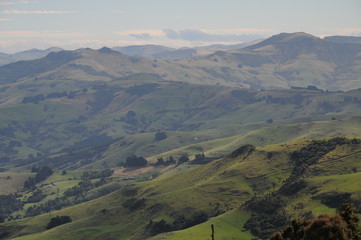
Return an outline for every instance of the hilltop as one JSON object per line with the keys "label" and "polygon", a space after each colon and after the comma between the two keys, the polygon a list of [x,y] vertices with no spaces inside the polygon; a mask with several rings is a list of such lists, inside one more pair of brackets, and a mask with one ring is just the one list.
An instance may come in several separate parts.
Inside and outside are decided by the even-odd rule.
{"label": "hilltop", "polygon": [[[96,50],[87,48],[70,51],[54,51],[38,59],[14,62],[0,67],[0,203],[0,221],[11,220],[0,225],[0,239],[147,239],[151,240],[204,239],[210,236],[210,225],[214,223],[217,238],[244,239],[264,238],[289,224],[290,219],[333,212],[344,201],[352,202],[356,207],[361,208],[359,185],[361,120],[361,84],[360,59],[361,45],[350,39],[323,39],[304,33],[282,33],[248,46],[229,46],[215,45],[204,48],[174,49],[153,45],[111,49],[106,47]],[[46,230],[51,221],[65,221],[63,225]]]}
{"label": "hilltop", "polygon": [[34,49],[32,49],[12,54],[10,54],[0,53],[1,58],[0,62],[0,66],[15,62],[20,61],[32,60],[41,58],[47,56],[49,53],[62,51],[63,49],[56,47],[52,47],[44,50]]}
{"label": "hilltop", "polygon": [[[202,166],[179,165],[155,180],[127,185],[107,196],[55,212],[17,221],[15,226],[10,222],[0,226],[9,232],[8,239],[58,239],[61,235],[64,240],[85,237],[89,239],[98,239],[107,237],[109,239],[145,239],[166,231],[183,230],[156,236],[149,239],[183,239],[190,237],[196,240],[209,236],[210,224],[215,224],[217,237],[251,239],[257,236],[262,238],[288,224],[290,218],[308,215],[316,215],[322,212],[333,212],[335,207],[345,201],[350,201],[359,206],[360,187],[358,182],[360,162],[355,160],[360,157],[360,140],[354,139],[335,138],[306,140],[256,148],[251,145],[241,147],[225,157]],[[47,231],[43,228],[54,215],[63,216],[70,216],[73,222]],[[263,202],[268,201],[268,208]]]}
{"label": "hilltop", "polygon": [[[212,54],[189,59],[175,60],[148,59],[140,57],[123,55],[116,51],[106,48],[98,50],[86,49],[52,53],[42,59],[25,62],[19,62],[0,67],[0,80],[7,83],[38,79],[57,80],[108,81],[141,73],[155,74],[168,81],[178,81],[197,84],[233,86],[257,89],[287,88],[296,87],[305,87],[312,85],[325,90],[348,90],[360,88],[359,54],[361,50],[361,44],[331,42],[303,33],[283,33],[242,49],[225,51],[218,51]],[[30,70],[28,66],[34,66]]]}

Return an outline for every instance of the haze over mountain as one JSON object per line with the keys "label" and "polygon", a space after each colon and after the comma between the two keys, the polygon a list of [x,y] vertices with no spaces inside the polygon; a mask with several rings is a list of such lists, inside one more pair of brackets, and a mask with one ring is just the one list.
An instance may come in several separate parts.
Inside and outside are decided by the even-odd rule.
{"label": "haze over mountain", "polygon": [[[105,48],[98,50],[82,49],[51,54],[42,59],[32,61],[9,64],[0,68],[0,80],[8,82],[18,81],[27,78],[46,79],[96,80],[107,81],[118,78],[122,78],[137,73],[156,74],[169,81],[180,81],[190,83],[245,87],[257,89],[288,88],[293,87],[306,87],[310,84],[322,89],[335,90],[347,90],[360,88],[361,73],[360,69],[361,61],[360,57],[361,45],[329,42],[305,33],[282,33],[244,49],[225,51],[218,51],[214,54],[176,61],[164,60],[152,60],[139,57],[134,57],[123,55],[113,50]],[[46,65],[41,64],[46,61]]]}
{"label": "haze over mountain", "polygon": [[361,37],[351,36],[328,36],[322,39],[333,42],[346,43],[354,43],[361,44]]}
{"label": "haze over mountain", "polygon": [[58,52],[64,50],[62,49],[57,47],[54,47],[43,50],[35,49],[33,49],[12,54],[10,54],[0,53],[0,66],[19,61],[30,60],[38,59],[44,57],[50,53],[51,52]]}
{"label": "haze over mountain", "polygon": [[361,131],[361,44],[328,41],[305,33],[282,33],[246,47],[233,49],[219,45],[206,48],[172,49],[154,45],[136,46],[116,50],[105,47],[97,50],[86,48],[69,51],[54,51],[39,59],[15,62],[0,67],[0,223],[0,238],[22,240],[90,239],[175,240],[185,239],[200,240],[209,238],[211,224],[215,226],[217,239],[264,239],[289,224],[292,218],[307,217],[312,218],[321,213],[331,213],[345,201],[361,208],[360,175]]}
{"label": "haze over mountain", "polygon": [[[156,45],[148,44],[150,45],[134,45],[122,47],[113,47],[112,49],[116,51],[120,52],[125,55],[132,56],[136,56],[153,59],[174,59],[172,60],[189,58],[197,56],[210,54],[220,50],[239,49],[253,44],[262,40],[258,40],[249,42],[235,45],[228,45],[216,44],[207,46],[188,48],[179,48],[179,49]],[[0,53],[0,66],[19,61],[29,60],[33,60],[41,58],[46,56],[51,52],[58,52],[64,50],[56,47],[52,47],[45,50],[33,49],[12,54]]]}
{"label": "haze over mountain", "polygon": [[217,51],[224,51],[234,49],[240,49],[245,47],[256,43],[262,40],[256,40],[254,41],[248,42],[240,44],[232,45],[227,45],[217,44],[206,46],[199,47],[187,48],[186,47],[177,49],[156,45],[137,45],[122,47],[113,47],[112,49],[120,52],[123,54],[130,56],[138,56],[146,58],[157,59],[172,59],[174,60],[190,58],[205,55],[211,54]]}
{"label": "haze over mountain", "polygon": [[95,1],[0,0],[0,240],[287,240],[331,239],[344,240],[361,240],[361,33],[361,0],[339,0],[297,1],[284,0],[260,1],[204,1],[184,0],[180,1],[118,0]]}

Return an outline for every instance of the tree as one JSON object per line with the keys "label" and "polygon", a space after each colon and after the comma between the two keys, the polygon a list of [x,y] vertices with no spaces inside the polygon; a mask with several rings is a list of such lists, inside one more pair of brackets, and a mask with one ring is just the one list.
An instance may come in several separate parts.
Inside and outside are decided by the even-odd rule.
{"label": "tree", "polygon": [[40,168],[37,173],[35,177],[35,182],[38,183],[45,180],[46,179],[53,174],[53,170],[49,167],[47,166],[43,166],[45,167]]}
{"label": "tree", "polygon": [[358,217],[353,213],[356,212],[356,208],[355,208],[350,204],[344,204],[339,208],[338,213],[344,219],[347,224],[348,228],[351,229],[352,233],[352,237],[354,238],[358,235],[361,239],[361,230],[358,225],[360,221]]}
{"label": "tree", "polygon": [[338,214],[320,214],[317,218],[313,219],[297,219],[292,221],[292,225],[285,228],[282,232],[278,232],[272,236],[271,236],[270,240],[294,240],[317,239],[342,240],[356,240],[361,239],[361,234],[359,229],[357,225],[359,220],[356,215],[352,213],[356,210],[352,206],[348,204],[341,207]]}
{"label": "tree", "polygon": [[[26,188],[28,189],[33,187],[38,183],[43,181],[53,174],[53,170],[49,167],[47,166],[45,166],[41,168],[36,168],[37,170],[37,175],[36,173],[35,177],[29,177],[24,183],[24,188]],[[33,169],[35,169],[34,166]]]}
{"label": "tree", "polygon": [[178,160],[178,164],[181,164],[189,161],[189,159],[187,155],[182,155]]}
{"label": "tree", "polygon": [[160,141],[166,139],[167,137],[167,136],[166,132],[157,132],[155,135],[155,139],[156,141]]}
{"label": "tree", "polygon": [[164,165],[165,161],[164,161],[163,157],[159,157],[158,159],[157,157],[157,161],[156,165],[159,166]]}
{"label": "tree", "polygon": [[205,157],[204,153],[200,154],[197,154],[195,155],[195,159],[193,160],[197,161],[201,161],[205,159]]}
{"label": "tree", "polygon": [[46,229],[48,230],[55,227],[71,222],[72,222],[72,219],[68,216],[56,216],[58,217],[51,218],[50,222],[47,224]]}
{"label": "tree", "polygon": [[174,158],[172,158],[174,157],[170,155],[168,158],[168,159],[167,163],[170,164],[175,164],[176,162]]}
{"label": "tree", "polygon": [[139,157],[134,154],[131,156],[127,157],[126,161],[124,165],[124,166],[129,167],[144,167],[148,165],[148,164],[147,160],[143,157]]}

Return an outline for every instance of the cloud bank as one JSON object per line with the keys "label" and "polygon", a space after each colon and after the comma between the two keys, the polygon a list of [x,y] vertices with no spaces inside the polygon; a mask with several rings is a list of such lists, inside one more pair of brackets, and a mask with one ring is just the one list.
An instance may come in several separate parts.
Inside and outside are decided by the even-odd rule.
{"label": "cloud bank", "polygon": [[166,37],[170,39],[179,39],[192,42],[194,41],[217,42],[241,42],[250,41],[259,38],[263,37],[263,35],[254,32],[250,33],[244,32],[246,33],[241,34],[233,33],[235,34],[230,33],[222,34],[209,33],[201,30],[195,29],[187,29],[179,31],[176,31],[172,29],[164,29],[163,31]]}
{"label": "cloud bank", "polygon": [[125,36],[131,37],[137,40],[157,40],[164,39],[162,40],[180,41],[192,43],[213,43],[217,42],[228,43],[238,43],[250,41],[257,39],[262,38],[269,34],[273,30],[263,29],[211,29],[207,30],[193,29],[186,29],[177,31],[173,29],[168,28],[163,30],[136,30],[130,31],[118,32],[118,34]]}
{"label": "cloud bank", "polygon": [[7,14],[64,14],[75,13],[71,11],[62,11],[44,10],[27,11],[13,10],[5,10],[0,13]]}

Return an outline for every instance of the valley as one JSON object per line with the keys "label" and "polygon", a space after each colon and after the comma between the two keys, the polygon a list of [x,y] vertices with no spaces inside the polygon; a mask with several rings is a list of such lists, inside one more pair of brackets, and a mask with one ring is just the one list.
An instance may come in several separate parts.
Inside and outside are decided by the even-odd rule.
{"label": "valley", "polygon": [[219,45],[208,49],[211,53],[171,57],[178,54],[176,49],[149,46],[133,48],[113,48],[66,50],[56,49],[45,55],[14,62],[0,66],[0,204],[0,239],[32,240],[63,239],[121,239],[147,240],[210,239],[212,223],[215,229],[216,239],[265,239],[290,224],[292,219],[314,218],[323,213],[334,213],[342,204],[350,203],[361,212],[361,187],[359,182],[361,165],[361,74],[360,67],[361,45],[355,39],[341,38],[322,39],[305,33],[282,33],[264,40],[240,46],[227,47]]}

